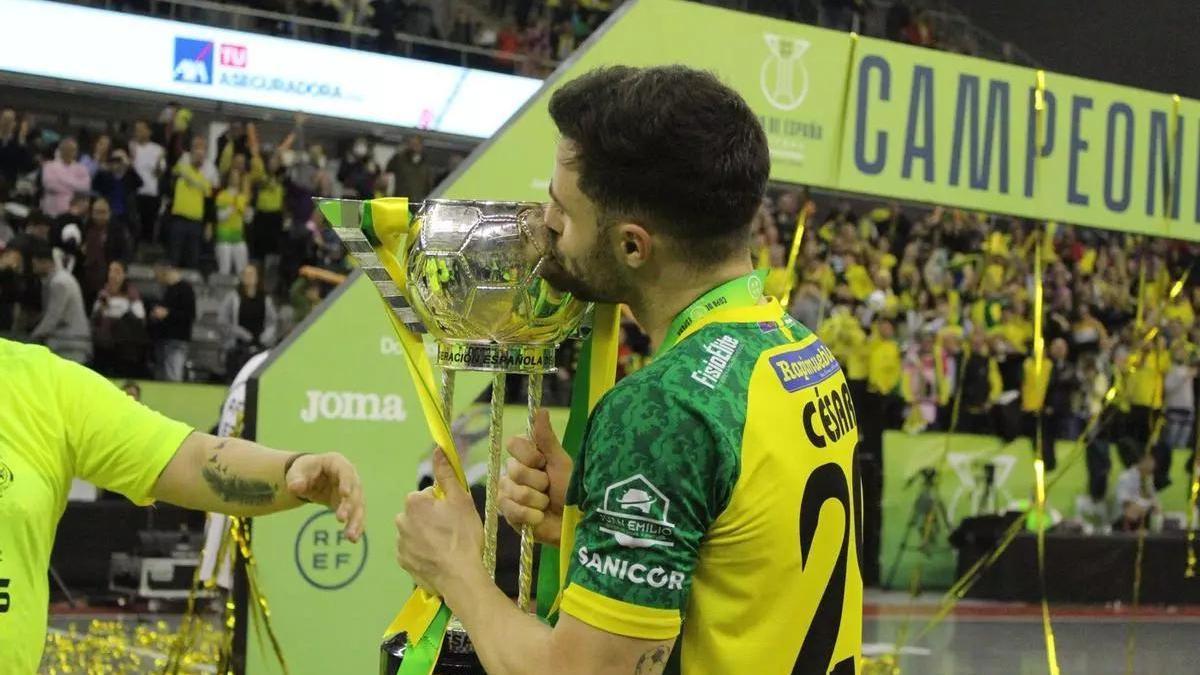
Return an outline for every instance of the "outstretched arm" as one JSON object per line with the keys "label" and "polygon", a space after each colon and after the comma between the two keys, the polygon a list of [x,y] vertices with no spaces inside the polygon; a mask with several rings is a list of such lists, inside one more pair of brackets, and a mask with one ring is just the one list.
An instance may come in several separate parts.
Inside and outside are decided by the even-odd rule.
{"label": "outstretched arm", "polygon": [[244,439],[218,437],[194,431],[186,438],[159,477],[152,492],[153,498],[189,508],[241,516],[256,516],[292,508],[306,501],[323,504],[334,510],[339,521],[346,524],[348,538],[356,541],[362,530],[364,514],[361,484],[356,469],[339,453],[299,454],[272,449]]}

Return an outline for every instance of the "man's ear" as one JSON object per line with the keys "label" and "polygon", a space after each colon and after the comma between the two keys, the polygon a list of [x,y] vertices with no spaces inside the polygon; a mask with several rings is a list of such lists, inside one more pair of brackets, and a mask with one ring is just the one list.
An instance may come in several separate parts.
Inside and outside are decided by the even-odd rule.
{"label": "man's ear", "polygon": [[615,240],[614,244],[617,248],[617,258],[623,260],[631,269],[637,269],[647,264],[653,251],[653,237],[642,225],[635,223],[620,223],[615,228]]}

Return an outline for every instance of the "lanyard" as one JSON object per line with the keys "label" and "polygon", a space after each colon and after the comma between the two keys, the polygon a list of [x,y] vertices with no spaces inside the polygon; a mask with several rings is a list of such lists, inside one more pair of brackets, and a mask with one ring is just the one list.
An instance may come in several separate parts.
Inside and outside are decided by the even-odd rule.
{"label": "lanyard", "polygon": [[757,270],[746,275],[738,277],[708,291],[697,299],[675,317],[669,327],[663,343],[656,351],[654,357],[659,358],[675,345],[694,323],[715,310],[746,307],[757,305],[763,296],[763,282],[766,270]]}

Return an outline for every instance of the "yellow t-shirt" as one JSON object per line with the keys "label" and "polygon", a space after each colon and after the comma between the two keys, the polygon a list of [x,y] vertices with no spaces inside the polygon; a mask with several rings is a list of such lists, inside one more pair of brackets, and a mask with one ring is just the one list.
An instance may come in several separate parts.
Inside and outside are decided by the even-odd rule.
{"label": "yellow t-shirt", "polygon": [[[175,181],[171,214],[196,221],[201,221],[204,217],[204,202],[211,192],[211,184],[200,171],[187,162],[181,162],[176,166],[174,171],[178,176]],[[190,177],[201,184],[201,187],[196,187],[184,177]]]}
{"label": "yellow t-shirt", "polygon": [[282,212],[284,192],[283,185],[277,178],[262,178],[257,184],[257,194],[255,202],[255,209],[260,212],[267,213],[277,213]]}
{"label": "yellow t-shirt", "polygon": [[1164,311],[1164,317],[1169,321],[1177,321],[1187,328],[1191,327],[1195,320],[1195,312],[1189,300],[1185,297],[1177,297],[1168,304]]}
{"label": "yellow t-shirt", "polygon": [[848,267],[845,272],[845,278],[854,297],[861,302],[865,300],[875,289],[875,285],[865,267],[859,264],[855,264]]}
{"label": "yellow t-shirt", "polygon": [[11,412],[0,418],[0,646],[0,671],[7,673],[36,673],[45,641],[48,601],[48,568],[57,523],[64,512],[72,479],[78,477],[125,495],[137,504],[149,505],[156,480],[192,429],[139,405],[103,377],[82,366],[55,356],[47,348],[0,340],[0,410]]}
{"label": "yellow t-shirt", "polygon": [[224,209],[229,209],[227,216],[218,222],[216,230],[216,238],[219,243],[241,243],[244,239],[244,222],[248,199],[246,195],[226,188],[217,194],[216,203],[219,215]]}
{"label": "yellow t-shirt", "polygon": [[898,344],[895,340],[885,340],[875,336],[868,342],[868,388],[871,392],[881,394],[891,394],[895,392],[900,383],[902,372],[902,361],[901,354]]}
{"label": "yellow t-shirt", "polygon": [[1136,353],[1130,357],[1131,372],[1128,378],[1129,399],[1132,404],[1157,409],[1163,406],[1163,379],[1170,366],[1170,353],[1166,350],[1151,349],[1141,353]]}

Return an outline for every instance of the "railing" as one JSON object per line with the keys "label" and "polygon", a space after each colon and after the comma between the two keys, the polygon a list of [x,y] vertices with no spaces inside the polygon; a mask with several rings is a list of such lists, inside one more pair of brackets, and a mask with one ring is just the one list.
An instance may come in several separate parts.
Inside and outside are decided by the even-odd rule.
{"label": "railing", "polygon": [[[154,17],[202,24],[214,27],[273,35],[352,48],[369,49],[377,44],[380,33],[377,29],[352,22],[338,22],[206,0],[147,0],[141,4],[149,8],[145,13],[132,8],[126,0],[57,0],[65,3],[121,11],[129,11]],[[506,52],[400,32],[395,32],[396,55],[489,70],[510,71],[513,64],[529,64],[550,69],[558,65],[557,61]]]}
{"label": "railing", "polygon": [[[358,14],[350,21],[337,22],[208,0],[142,0],[150,16],[251,32],[264,33],[354,48],[373,48],[378,42],[379,30],[359,24],[361,18]],[[1039,67],[1038,62],[1026,52],[1011,42],[1002,41],[941,0],[915,1],[914,12],[922,11],[931,22],[935,36],[954,37],[950,41],[973,55],[1030,67]],[[395,32],[397,55],[470,67],[507,72],[516,64],[527,64],[548,71],[558,65],[557,61],[510,53],[406,33]],[[57,0],[72,4],[127,11],[131,3],[126,0]],[[746,0],[696,0],[702,2],[749,12],[759,5]],[[866,4],[869,12],[884,13],[893,3],[888,0],[871,0]],[[867,33],[856,15],[854,30]],[[867,25],[880,25],[879,17],[868,17]]]}

